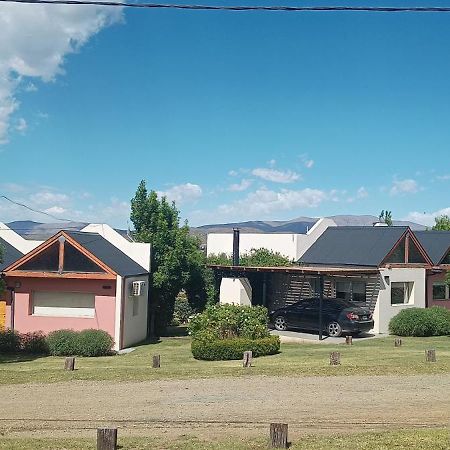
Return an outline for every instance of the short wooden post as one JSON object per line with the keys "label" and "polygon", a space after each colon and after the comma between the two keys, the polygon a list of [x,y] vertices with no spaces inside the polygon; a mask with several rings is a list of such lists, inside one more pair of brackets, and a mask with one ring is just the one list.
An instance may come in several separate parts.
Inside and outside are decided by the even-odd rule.
{"label": "short wooden post", "polygon": [[352,337],[351,335],[347,335],[346,337],[346,341],[345,341],[347,345],[352,345]]}
{"label": "short wooden post", "polygon": [[288,448],[288,424],[276,423],[270,423],[270,448]]}
{"label": "short wooden post", "polygon": [[243,355],[243,367],[248,368],[246,367],[251,367],[252,361],[252,351],[245,351]]}
{"label": "short wooden post", "polygon": [[394,347],[401,347],[402,345],[402,339],[398,338],[397,337],[394,341]]}
{"label": "short wooden post", "polygon": [[339,365],[341,364],[340,359],[340,352],[334,351],[330,353],[330,365]]}
{"label": "short wooden post", "polygon": [[117,450],[117,428],[98,428],[97,431],[97,450]]}
{"label": "short wooden post", "polygon": [[436,362],[436,354],[435,349],[428,349],[430,350],[425,350],[426,363],[427,362]]}
{"label": "short wooden post", "polygon": [[152,367],[155,368],[160,368],[160,355],[154,355],[152,361]]}
{"label": "short wooden post", "polygon": [[75,368],[75,357],[66,357],[64,365],[64,369],[69,371],[73,371]]}

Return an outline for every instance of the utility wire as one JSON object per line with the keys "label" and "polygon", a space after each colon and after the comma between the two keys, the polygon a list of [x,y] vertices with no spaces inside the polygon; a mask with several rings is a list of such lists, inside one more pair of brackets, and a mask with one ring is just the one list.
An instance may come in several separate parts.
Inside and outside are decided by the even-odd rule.
{"label": "utility wire", "polygon": [[176,4],[136,3],[123,3],[111,1],[83,0],[0,0],[0,3],[48,4],[65,5],[86,5],[133,8],[164,9],[193,10],[218,11],[273,11],[296,12],[383,12],[392,13],[396,12],[439,13],[446,13],[450,12],[450,7],[389,7],[349,6],[235,6]]}

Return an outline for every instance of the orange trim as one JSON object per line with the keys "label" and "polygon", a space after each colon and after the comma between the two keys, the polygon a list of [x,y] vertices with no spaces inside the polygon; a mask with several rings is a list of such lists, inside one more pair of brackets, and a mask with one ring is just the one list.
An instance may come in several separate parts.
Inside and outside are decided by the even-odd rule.
{"label": "orange trim", "polygon": [[65,241],[61,239],[62,240],[57,239],[59,240],[59,245],[58,264],[58,271],[59,273],[63,273],[64,269],[64,247]]}
{"label": "orange trim", "polygon": [[409,263],[409,250],[410,238],[408,233],[405,238],[405,252],[404,259],[405,263]]}
{"label": "orange trim", "polygon": [[46,278],[69,279],[103,279],[112,280],[117,279],[115,275],[107,273],[92,272],[86,273],[69,273],[67,272],[60,274],[57,272],[34,272],[17,270],[13,270],[5,274],[9,277],[34,278]]}
{"label": "orange trim", "polygon": [[442,264],[442,261],[446,258],[450,251],[450,247],[449,247],[442,257],[439,262],[439,266],[440,265],[448,266],[450,264]]}

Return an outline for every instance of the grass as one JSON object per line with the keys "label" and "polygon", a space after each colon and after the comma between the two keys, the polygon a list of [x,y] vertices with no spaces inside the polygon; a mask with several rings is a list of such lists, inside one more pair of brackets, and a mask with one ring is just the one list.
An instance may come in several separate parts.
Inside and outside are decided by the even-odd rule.
{"label": "grass", "polygon": [[[450,337],[410,338],[403,338],[403,345],[399,348],[393,348],[394,337],[380,338],[357,342],[352,345],[282,344],[281,354],[254,359],[252,369],[242,369],[240,361],[224,361],[210,362],[194,360],[190,351],[190,337],[179,337],[177,338],[163,338],[160,342],[138,346],[134,352],[124,355],[94,358],[77,358],[75,372],[62,371],[64,358],[54,357],[0,356],[0,384],[11,384],[35,382],[48,383],[71,380],[96,380],[139,381],[157,379],[171,379],[235,376],[269,375],[278,376],[389,375],[435,374],[450,373]],[[341,354],[341,366],[329,366],[329,355],[332,350],[339,350]],[[430,348],[436,349],[437,363],[425,363],[424,350]],[[161,369],[151,369],[152,354],[161,354]]]}
{"label": "grass", "polygon": [[[342,449],[361,450],[389,450],[393,449],[400,450],[448,450],[450,442],[449,431],[444,429],[428,429],[426,430],[404,430],[353,434],[324,436],[304,436],[292,443],[291,450],[317,450],[321,449],[334,450]],[[157,448],[161,450],[260,450],[267,449],[267,441],[263,439],[255,440],[231,439],[212,442],[186,436],[173,440],[149,438],[121,438],[119,433],[118,446],[122,449],[148,450]],[[5,438],[0,440],[0,449],[20,450],[92,450],[96,448],[94,439],[65,438],[61,439],[37,438]]]}

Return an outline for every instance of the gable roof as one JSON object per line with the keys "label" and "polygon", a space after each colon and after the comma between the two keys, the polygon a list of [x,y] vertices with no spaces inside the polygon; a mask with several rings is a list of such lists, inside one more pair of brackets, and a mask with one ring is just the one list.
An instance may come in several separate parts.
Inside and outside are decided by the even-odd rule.
{"label": "gable roof", "polygon": [[379,266],[390,251],[400,239],[410,229],[407,227],[358,227],[350,226],[348,227],[329,227],[305,253],[298,261],[300,263],[317,264],[340,265]]}
{"label": "gable roof", "polygon": [[428,231],[417,231],[414,233],[417,238],[422,246],[424,248],[434,264],[438,265],[446,255],[450,248],[450,231],[445,231],[432,230]]}
{"label": "gable roof", "polygon": [[0,261],[0,271],[1,271],[14,262],[23,256],[23,253],[18,250],[6,241],[0,237],[0,246],[2,250],[2,261]]}
{"label": "gable roof", "polygon": [[65,231],[66,234],[97,258],[121,276],[139,275],[148,273],[148,271],[129,257],[124,253],[99,234],[95,233],[74,231]]}

